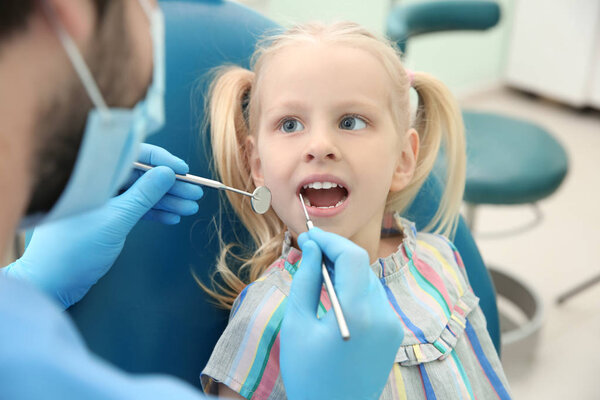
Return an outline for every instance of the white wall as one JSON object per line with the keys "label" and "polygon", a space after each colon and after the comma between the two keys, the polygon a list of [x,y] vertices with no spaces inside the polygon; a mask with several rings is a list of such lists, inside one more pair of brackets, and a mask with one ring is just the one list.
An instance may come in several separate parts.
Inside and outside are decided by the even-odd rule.
{"label": "white wall", "polygon": [[[499,0],[502,10],[501,22],[494,28],[485,32],[465,32],[437,33],[412,39],[408,48],[406,63],[410,68],[428,72],[444,81],[457,96],[464,96],[500,83],[503,78],[514,0]],[[331,21],[343,19],[358,22],[375,33],[383,34],[385,30],[385,21],[392,2],[388,0],[238,0],[256,9],[282,25],[289,26],[295,23],[313,20]]]}

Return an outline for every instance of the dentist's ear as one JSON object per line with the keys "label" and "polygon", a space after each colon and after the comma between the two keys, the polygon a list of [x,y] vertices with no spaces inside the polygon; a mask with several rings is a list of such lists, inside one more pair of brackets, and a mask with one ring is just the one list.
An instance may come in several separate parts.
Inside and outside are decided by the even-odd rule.
{"label": "dentist's ear", "polygon": [[[98,23],[97,12],[93,2],[89,1],[55,0],[44,0],[47,4],[40,5],[39,10],[44,15],[46,12],[43,7],[48,7],[74,41],[80,48],[84,48],[88,45],[96,31],[96,26]],[[54,36],[54,30],[50,25],[49,28]],[[45,14],[45,18],[50,17]]]}
{"label": "dentist's ear", "polygon": [[248,162],[250,168],[251,176],[256,187],[264,186],[264,178],[263,174],[261,161],[258,154],[258,147],[254,136],[251,135],[247,137],[245,145],[246,149],[246,155]]}
{"label": "dentist's ear", "polygon": [[390,188],[390,192],[397,192],[405,188],[411,181],[414,175],[419,149],[419,137],[417,131],[411,127],[405,136],[403,144],[393,176]]}

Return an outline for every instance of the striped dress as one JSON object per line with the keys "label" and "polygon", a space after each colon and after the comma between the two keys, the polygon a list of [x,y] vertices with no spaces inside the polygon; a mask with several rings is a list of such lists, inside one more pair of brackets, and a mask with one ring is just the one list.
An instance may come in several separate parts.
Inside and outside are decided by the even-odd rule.
{"label": "striped dress", "polygon": [[[374,263],[372,267],[385,289],[390,303],[404,327],[405,336],[395,358],[395,362],[380,399],[510,399],[509,387],[500,361],[486,329],[486,321],[468,281],[462,260],[453,244],[442,236],[417,232],[413,224],[396,215],[396,222],[404,234],[404,240],[395,253]],[[301,262],[301,252],[290,246],[288,239],[283,247],[282,257],[272,264],[259,279],[246,287],[233,305],[228,326],[220,338],[201,376],[202,385],[207,393],[216,393],[216,382],[221,382],[248,399],[285,399],[286,395],[279,369],[279,334],[292,279]],[[323,288],[317,315],[323,315],[330,307],[329,297]]]}

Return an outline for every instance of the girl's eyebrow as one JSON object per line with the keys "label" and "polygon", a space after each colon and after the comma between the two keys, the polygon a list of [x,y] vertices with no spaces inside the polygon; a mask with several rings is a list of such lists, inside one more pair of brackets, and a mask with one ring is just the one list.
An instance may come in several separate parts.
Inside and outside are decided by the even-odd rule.
{"label": "girl's eyebrow", "polygon": [[[371,112],[376,112],[381,109],[381,105],[367,98],[357,98],[359,99],[344,100],[334,104],[331,108],[332,110],[361,109],[365,109]],[[277,113],[283,111],[288,112],[292,110],[296,112],[305,112],[309,107],[305,102],[297,100],[285,100],[265,110],[265,114]]]}
{"label": "girl's eyebrow", "polygon": [[375,112],[381,110],[381,104],[377,104],[377,103],[365,98],[361,98],[363,99],[358,99],[346,100],[335,104],[334,108],[342,110],[347,109],[352,109],[356,108],[361,109],[365,109],[368,111]]}
{"label": "girl's eyebrow", "polygon": [[297,111],[301,112],[307,109],[306,103],[301,101],[295,100],[286,100],[279,102],[273,106],[265,110],[265,114],[277,113],[283,111],[287,112],[291,110]]}

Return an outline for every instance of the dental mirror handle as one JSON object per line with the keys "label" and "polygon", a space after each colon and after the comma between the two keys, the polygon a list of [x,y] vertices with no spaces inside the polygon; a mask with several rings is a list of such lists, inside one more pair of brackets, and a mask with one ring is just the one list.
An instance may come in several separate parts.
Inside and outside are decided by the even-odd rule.
{"label": "dental mirror handle", "polygon": [[[252,193],[247,192],[227,186],[220,182],[206,178],[201,177],[189,174],[182,175],[180,174],[176,174],[177,181],[178,180],[198,185],[205,186],[221,190],[227,190],[235,192],[246,196],[253,197]],[[147,171],[155,167],[153,166],[137,162],[134,162],[134,167],[140,170]]]}

